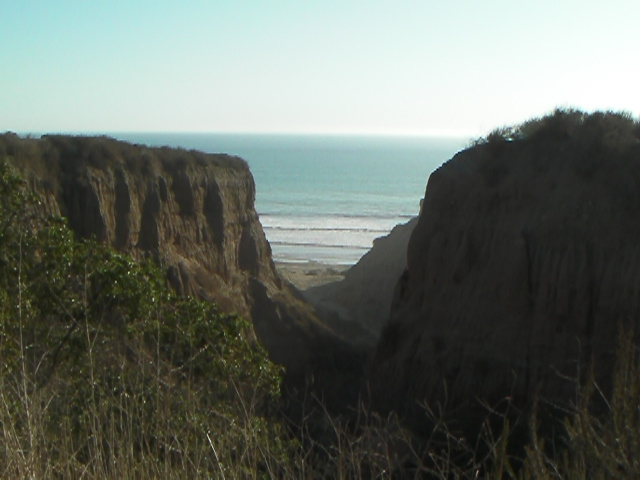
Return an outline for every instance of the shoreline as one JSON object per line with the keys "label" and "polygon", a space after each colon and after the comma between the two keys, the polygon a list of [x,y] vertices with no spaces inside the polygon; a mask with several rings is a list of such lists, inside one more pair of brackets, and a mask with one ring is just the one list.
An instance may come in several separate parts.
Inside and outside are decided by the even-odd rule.
{"label": "shoreline", "polygon": [[274,261],[276,269],[283,278],[293,284],[299,291],[304,291],[310,288],[335,282],[340,281],[344,279],[344,275],[353,265],[321,263],[317,261],[299,262],[301,263]]}

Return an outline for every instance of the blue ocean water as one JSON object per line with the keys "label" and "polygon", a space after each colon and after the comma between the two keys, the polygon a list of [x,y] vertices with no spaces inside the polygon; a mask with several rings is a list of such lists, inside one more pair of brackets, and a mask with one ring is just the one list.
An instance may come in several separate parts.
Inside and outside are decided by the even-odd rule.
{"label": "blue ocean water", "polygon": [[419,207],[430,173],[468,143],[468,138],[444,138],[422,137],[237,134],[129,133],[112,135],[119,139],[155,146],[174,146],[214,153],[226,153],[240,156],[248,162],[256,183],[256,208],[276,261],[291,262],[316,261],[333,264],[353,265],[372,245],[373,239],[387,234],[397,223],[404,223],[419,213]]}

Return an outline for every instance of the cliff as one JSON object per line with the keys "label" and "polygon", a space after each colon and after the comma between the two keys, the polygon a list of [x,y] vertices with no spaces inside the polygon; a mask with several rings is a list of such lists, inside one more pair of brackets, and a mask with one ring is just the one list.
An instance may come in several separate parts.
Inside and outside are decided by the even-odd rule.
{"label": "cliff", "polygon": [[382,410],[395,409],[425,417],[418,404],[424,401],[457,413],[459,420],[489,413],[479,402],[494,406],[509,401],[517,407],[526,407],[536,395],[552,402],[565,403],[574,398],[576,385],[566,378],[580,378],[593,363],[596,380],[606,393],[611,383],[610,375],[620,325],[637,334],[640,311],[640,127],[625,115],[557,112],[552,116],[493,134],[488,140],[453,157],[429,178],[422,211],[408,246],[408,267],[398,285],[390,320],[378,345],[370,376],[374,399]]}
{"label": "cliff", "polygon": [[240,158],[167,148],[147,148],[105,138],[45,136],[40,139],[22,139],[12,134],[0,135],[0,157],[6,157],[21,172],[47,212],[66,217],[69,225],[78,237],[94,237],[139,260],[151,259],[165,269],[168,281],[178,292],[213,301],[225,312],[235,312],[252,319],[257,336],[274,360],[294,370],[304,370],[310,362],[315,362],[329,343],[339,349],[346,347],[328,328],[318,321],[313,311],[288,284],[280,279],[271,260],[271,251],[254,208],[255,186],[247,164]]}
{"label": "cliff", "polygon": [[352,335],[367,343],[375,344],[385,323],[388,319],[395,286],[406,267],[406,252],[410,236],[417,223],[417,217],[404,224],[397,225],[388,235],[375,239],[372,248],[353,266],[345,274],[342,280],[311,288],[304,292],[305,297],[312,303],[327,312],[332,312],[339,318],[333,322],[341,328],[351,327]]}

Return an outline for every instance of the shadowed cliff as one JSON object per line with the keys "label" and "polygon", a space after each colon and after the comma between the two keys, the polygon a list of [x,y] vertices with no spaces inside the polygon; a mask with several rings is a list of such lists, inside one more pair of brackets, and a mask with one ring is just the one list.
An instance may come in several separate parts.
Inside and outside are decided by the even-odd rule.
{"label": "shadowed cliff", "polygon": [[139,260],[151,259],[162,267],[171,286],[179,292],[215,302],[222,311],[235,312],[252,319],[257,336],[275,361],[286,366],[291,375],[302,374],[314,365],[330,363],[335,352],[351,355],[350,347],[317,319],[313,310],[290,285],[280,279],[273,265],[270,247],[265,237],[254,207],[255,184],[245,161],[235,157],[166,148],[150,148],[101,137],[44,136],[40,139],[22,139],[12,134],[0,135],[0,153],[19,169],[48,212],[66,217],[71,228],[78,237],[94,237]]}
{"label": "shadowed cliff", "polygon": [[425,418],[419,403],[442,406],[459,420],[483,417],[488,411],[479,404],[482,400],[492,406],[509,403],[523,409],[537,396],[552,402],[568,402],[575,396],[575,385],[566,379],[584,376],[593,363],[595,377],[604,391],[608,391],[618,331],[623,323],[630,332],[637,332],[640,309],[640,126],[625,115],[558,111],[553,115],[510,129],[498,130],[474,147],[460,153],[431,175],[427,186],[423,209],[408,246],[408,267],[397,287],[389,325],[383,331],[372,366],[370,379],[374,399],[380,409],[404,411],[414,419]]}
{"label": "shadowed cliff", "polygon": [[395,286],[406,267],[406,254],[408,241],[417,221],[417,217],[406,223],[395,226],[389,234],[375,239],[372,247],[354,266],[347,270],[342,280],[310,288],[304,291],[305,298],[324,312],[324,317],[338,328],[352,332],[351,336],[366,344],[375,344],[385,323],[388,319]]}

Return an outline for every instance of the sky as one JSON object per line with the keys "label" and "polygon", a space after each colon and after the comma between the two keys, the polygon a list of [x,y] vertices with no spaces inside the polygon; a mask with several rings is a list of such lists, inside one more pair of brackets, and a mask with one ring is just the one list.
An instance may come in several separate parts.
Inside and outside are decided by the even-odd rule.
{"label": "sky", "polygon": [[22,133],[69,132],[254,132],[432,135],[480,135],[500,126],[518,123],[564,106],[587,110],[622,110],[640,116],[640,36],[638,32],[639,0],[542,0],[525,2],[490,0],[415,1],[349,0],[338,1],[274,0],[179,1],[157,0],[0,0],[0,130]]}

